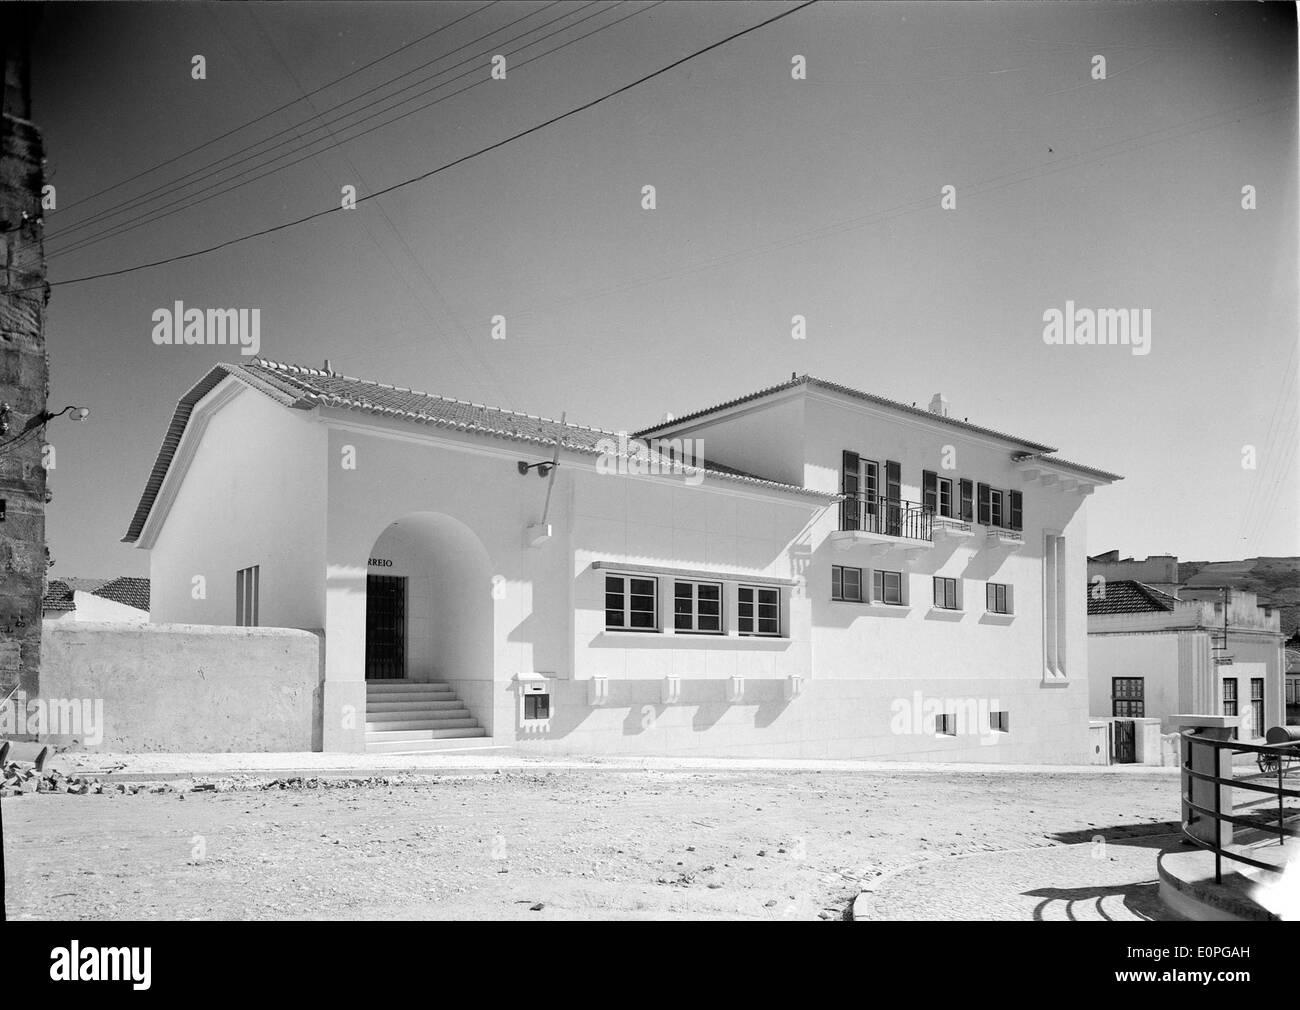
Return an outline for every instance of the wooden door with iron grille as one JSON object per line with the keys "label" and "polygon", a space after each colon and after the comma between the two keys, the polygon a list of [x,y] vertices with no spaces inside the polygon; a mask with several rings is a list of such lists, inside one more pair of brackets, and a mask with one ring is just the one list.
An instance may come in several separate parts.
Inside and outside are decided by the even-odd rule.
{"label": "wooden door with iron grille", "polygon": [[1116,720],[1112,722],[1113,744],[1114,763],[1136,763],[1136,722],[1129,720]]}
{"label": "wooden door with iron grille", "polygon": [[366,680],[404,679],[405,675],[405,621],[406,577],[367,575],[365,665]]}

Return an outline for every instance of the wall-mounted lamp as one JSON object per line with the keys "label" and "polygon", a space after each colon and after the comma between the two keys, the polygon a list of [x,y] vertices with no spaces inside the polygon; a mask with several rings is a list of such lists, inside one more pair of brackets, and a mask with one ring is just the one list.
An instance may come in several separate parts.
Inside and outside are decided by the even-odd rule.
{"label": "wall-mounted lamp", "polygon": [[530,470],[536,468],[539,477],[546,478],[549,474],[552,468],[558,464],[551,461],[545,461],[529,464],[522,460],[517,462],[517,470],[521,476],[526,476]]}
{"label": "wall-mounted lamp", "polygon": [[[77,421],[83,421],[89,416],[89,409],[70,405],[57,412],[53,413],[45,411],[30,417],[23,429],[24,433],[35,428],[42,426],[52,420],[72,411],[70,420]],[[7,414],[0,413],[0,418],[7,418]],[[7,429],[0,427],[0,433]],[[4,406],[7,411],[7,405]]]}

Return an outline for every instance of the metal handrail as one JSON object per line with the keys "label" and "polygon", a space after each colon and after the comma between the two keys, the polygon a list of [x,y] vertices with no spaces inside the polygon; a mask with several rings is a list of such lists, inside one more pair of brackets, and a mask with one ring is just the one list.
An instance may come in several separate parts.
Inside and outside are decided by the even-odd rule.
{"label": "metal handrail", "polygon": [[[1181,736],[1189,744],[1181,769],[1188,783],[1183,800],[1191,811],[1213,818],[1213,842],[1207,842],[1190,834],[1189,827],[1194,818],[1191,813],[1181,829],[1184,839],[1194,845],[1213,852],[1215,856],[1215,882],[1222,884],[1222,857],[1257,868],[1273,872],[1280,872],[1277,866],[1225,849],[1220,843],[1220,825],[1224,823],[1277,833],[1281,845],[1287,837],[1300,837],[1300,830],[1286,827],[1286,810],[1283,800],[1288,797],[1300,799],[1300,789],[1286,789],[1282,784],[1287,762],[1279,761],[1276,768],[1277,786],[1237,780],[1231,773],[1226,778],[1217,773],[1219,750],[1228,749],[1233,753],[1282,754],[1300,756],[1300,743],[1266,744],[1247,744],[1232,740],[1219,740],[1199,736],[1190,731],[1184,731]],[[1277,797],[1277,826],[1246,819],[1222,811],[1223,786],[1263,793]],[[1214,751],[1214,775],[1192,769],[1192,745],[1207,746]],[[1214,805],[1211,809],[1193,801],[1193,784],[1196,780],[1213,783]],[[1300,814],[1299,809],[1291,815]]]}
{"label": "metal handrail", "polygon": [[840,505],[840,530],[865,532],[928,541],[932,541],[934,512],[919,503],[877,495],[843,493]]}

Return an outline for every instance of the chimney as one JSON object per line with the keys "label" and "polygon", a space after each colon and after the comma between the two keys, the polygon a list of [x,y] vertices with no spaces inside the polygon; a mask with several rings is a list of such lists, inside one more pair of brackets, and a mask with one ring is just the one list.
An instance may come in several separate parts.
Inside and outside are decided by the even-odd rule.
{"label": "chimney", "polygon": [[929,407],[930,412],[944,417],[948,416],[949,401],[941,393],[936,393],[930,402]]}
{"label": "chimney", "polygon": [[324,359],[323,366],[323,371],[327,373],[332,375],[333,373],[330,359],[326,358],[328,359]]}

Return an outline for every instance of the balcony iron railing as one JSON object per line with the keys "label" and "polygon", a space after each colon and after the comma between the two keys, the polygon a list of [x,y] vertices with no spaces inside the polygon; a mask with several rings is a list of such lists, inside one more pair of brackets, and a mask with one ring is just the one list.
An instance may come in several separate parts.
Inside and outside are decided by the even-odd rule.
{"label": "balcony iron railing", "polygon": [[[1293,825],[1300,808],[1285,805],[1285,798],[1300,800],[1300,790],[1284,788],[1284,776],[1292,761],[1300,757],[1300,745],[1294,743],[1257,745],[1199,737],[1185,731],[1182,736],[1188,746],[1182,766],[1184,802],[1190,810],[1189,820],[1209,818],[1213,825],[1213,841],[1202,840],[1189,830],[1189,822],[1183,825],[1183,840],[1215,854],[1215,882],[1222,884],[1222,861],[1223,857],[1263,870],[1281,872],[1278,865],[1249,857],[1239,850],[1227,848],[1220,843],[1220,826],[1224,823],[1278,835],[1279,844],[1285,844],[1287,837],[1300,837],[1300,831]],[[1193,770],[1193,752],[1196,747],[1210,748],[1216,768],[1220,752],[1227,749],[1230,754],[1252,753],[1260,757],[1260,768],[1269,770],[1259,776],[1237,777],[1231,770],[1227,776]],[[1235,788],[1276,798],[1276,824],[1260,809],[1252,816],[1239,816],[1231,792]],[[1193,802],[1193,785],[1196,780],[1211,783],[1214,795],[1213,808]],[[1232,814],[1223,810],[1225,791]],[[1264,782],[1264,774],[1275,776],[1275,782]]]}
{"label": "balcony iron railing", "polygon": [[840,505],[840,530],[865,532],[895,537],[932,541],[934,513],[915,502],[861,494],[846,494]]}

